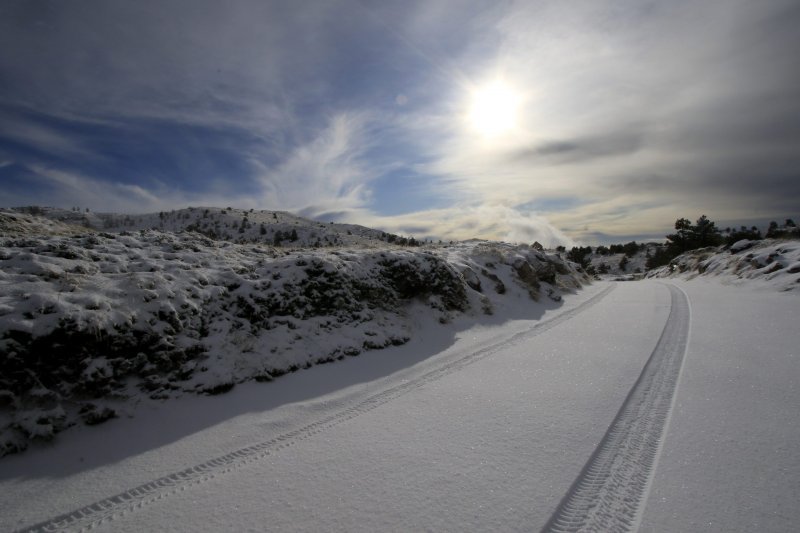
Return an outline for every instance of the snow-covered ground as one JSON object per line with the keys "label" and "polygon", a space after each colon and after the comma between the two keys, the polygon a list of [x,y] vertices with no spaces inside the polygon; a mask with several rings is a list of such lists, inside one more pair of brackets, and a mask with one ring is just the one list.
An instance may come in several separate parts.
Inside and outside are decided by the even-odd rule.
{"label": "snow-covered ground", "polygon": [[733,287],[722,285],[715,278],[699,278],[689,282],[674,282],[686,290],[690,300],[692,316],[690,341],[669,425],[643,517],[641,531],[706,531],[779,532],[796,531],[800,522],[800,419],[800,334],[797,327],[800,305],[797,292],[775,292],[758,285]]}
{"label": "snow-covered ground", "polygon": [[[573,265],[529,247],[477,241],[442,246],[398,247],[367,231],[333,229],[356,239],[344,246],[273,246],[258,233],[239,243],[214,239],[185,227],[146,229],[104,231],[78,227],[86,213],[43,217],[0,211],[0,329],[3,333],[0,406],[7,444],[34,442],[26,452],[0,458],[0,530],[100,530],[451,531],[792,531],[799,522],[800,360],[798,241],[739,242],[728,249],[697,250],[650,274],[654,279],[625,283],[603,281],[584,286]],[[71,421],[100,422],[112,408],[115,416],[105,424],[74,427],[50,443],[40,440]],[[316,223],[305,221],[297,238]]]}
{"label": "snow-covered ground", "polygon": [[[145,229],[115,233],[80,230],[69,217],[62,222],[18,212],[0,212],[0,455],[24,449],[31,440],[44,440],[77,423],[96,424],[127,413],[140,401],[158,401],[188,393],[218,394],[248,380],[270,381],[289,372],[404,343],[416,333],[411,319],[415,313],[434,323],[445,323],[462,314],[480,321],[521,298],[529,307],[521,313],[532,313],[560,302],[562,293],[574,290],[588,279],[567,262],[525,246],[473,241],[451,245],[404,247],[365,237],[371,230],[350,228],[351,237],[362,236],[355,246],[280,248],[256,241],[242,244],[207,237],[193,231],[178,233]],[[190,213],[202,219],[204,210],[183,210],[180,220],[191,222]],[[305,221],[298,232],[305,236],[312,221]],[[266,217],[280,226],[282,214]]]}
{"label": "snow-covered ground", "polygon": [[136,416],[64,434],[56,446],[42,446],[0,461],[1,530],[33,526],[76,529],[92,526],[109,531],[173,530],[390,531],[628,530],[653,531],[792,531],[798,522],[800,403],[800,334],[795,326],[800,307],[796,293],[725,285],[709,277],[687,281],[598,282],[550,308],[524,318],[510,305],[494,314],[486,324],[469,324],[469,317],[457,315],[449,325],[432,324],[423,314],[413,315],[421,332],[405,345],[292,374],[272,383],[247,383],[220,397],[184,396],[157,407],[142,404]]}
{"label": "snow-covered ground", "polygon": [[676,258],[669,265],[647,272],[647,278],[665,278],[676,277],[684,279],[693,279],[699,276],[712,277],[722,282],[736,285],[759,286],[768,290],[792,291],[800,288],[800,240],[767,239],[759,241],[741,240],[729,247],[709,248],[691,251]]}
{"label": "snow-covered ground", "polygon": [[606,279],[617,279],[615,278],[628,279],[641,278],[647,269],[646,265],[649,258],[660,245],[653,243],[643,243],[638,251],[630,255],[623,253],[617,253],[597,254],[597,247],[588,257],[591,264],[600,277]]}

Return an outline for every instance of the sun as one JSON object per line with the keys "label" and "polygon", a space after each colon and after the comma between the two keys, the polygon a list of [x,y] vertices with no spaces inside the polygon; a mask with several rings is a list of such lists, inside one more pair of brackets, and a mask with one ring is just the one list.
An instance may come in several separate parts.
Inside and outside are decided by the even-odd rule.
{"label": "sun", "polygon": [[521,98],[519,92],[503,81],[494,81],[472,91],[469,105],[468,120],[470,127],[478,133],[488,138],[493,138],[509,133],[517,126]]}

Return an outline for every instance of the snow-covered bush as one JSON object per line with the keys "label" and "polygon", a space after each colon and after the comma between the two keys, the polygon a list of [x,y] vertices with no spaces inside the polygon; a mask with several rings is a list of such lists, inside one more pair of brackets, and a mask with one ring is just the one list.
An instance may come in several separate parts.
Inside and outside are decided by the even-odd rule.
{"label": "snow-covered bush", "polygon": [[[173,233],[151,230],[117,233],[72,232],[35,236],[36,228],[59,228],[17,212],[4,219],[12,227],[0,239],[0,455],[23,449],[30,440],[48,438],[75,423],[97,424],[116,416],[128,398],[144,395],[157,400],[188,393],[219,394],[246,380],[268,381],[288,372],[407,342],[413,332],[407,314],[411,303],[421,304],[435,321],[448,322],[458,313],[492,313],[507,291],[559,301],[559,291],[577,287],[587,278],[564,261],[529,247],[477,242],[437,248],[363,247],[283,250],[257,243],[238,244],[211,239],[197,233]],[[203,221],[203,210],[193,214]]]}
{"label": "snow-covered bush", "polygon": [[717,276],[729,281],[744,280],[755,280],[768,286],[787,291],[800,288],[800,251],[800,242],[783,240],[766,239],[757,241],[741,240],[729,246],[696,250],[681,255],[672,260],[669,265],[648,272],[647,277],[664,277],[681,276],[689,278],[700,276]]}

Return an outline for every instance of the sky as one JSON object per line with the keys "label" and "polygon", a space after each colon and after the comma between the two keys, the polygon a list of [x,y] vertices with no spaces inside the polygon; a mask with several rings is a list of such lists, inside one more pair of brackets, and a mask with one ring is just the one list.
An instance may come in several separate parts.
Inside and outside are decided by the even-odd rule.
{"label": "sky", "polygon": [[0,206],[43,205],[132,213],[202,206],[287,210],[316,219],[360,224],[419,238],[482,238],[549,245],[663,239],[677,218],[707,215],[719,225],[758,224],[798,216],[800,203],[800,30],[800,4],[795,0],[390,1],[148,0],[5,0],[0,3]]}

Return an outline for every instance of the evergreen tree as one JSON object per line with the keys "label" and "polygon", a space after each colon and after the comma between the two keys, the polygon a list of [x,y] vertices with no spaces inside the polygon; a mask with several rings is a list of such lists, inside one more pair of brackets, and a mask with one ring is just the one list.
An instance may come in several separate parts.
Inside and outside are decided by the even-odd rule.
{"label": "evergreen tree", "polygon": [[667,238],[670,242],[668,246],[677,255],[686,251],[711,246],[715,246],[721,244],[722,238],[720,231],[716,227],[714,222],[709,220],[706,215],[702,215],[693,226],[688,219],[682,218],[678,219],[675,224],[676,233],[667,235]]}
{"label": "evergreen tree", "polygon": [[574,247],[569,251],[567,255],[567,259],[576,263],[580,264],[583,268],[587,268],[590,264],[590,260],[587,256],[591,255],[593,249],[589,246],[585,247]]}
{"label": "evergreen tree", "polygon": [[709,246],[716,246],[722,243],[722,239],[720,233],[714,222],[710,221],[704,214],[697,221],[696,226],[693,228],[696,234],[697,242],[697,247],[701,248]]}
{"label": "evergreen tree", "polygon": [[766,235],[767,238],[776,238],[778,235],[779,231],[777,222],[773,221],[771,221],[768,228]]}
{"label": "evergreen tree", "polygon": [[633,257],[639,250],[640,246],[634,241],[633,241],[623,245],[623,253],[629,257]]}

